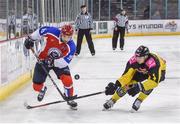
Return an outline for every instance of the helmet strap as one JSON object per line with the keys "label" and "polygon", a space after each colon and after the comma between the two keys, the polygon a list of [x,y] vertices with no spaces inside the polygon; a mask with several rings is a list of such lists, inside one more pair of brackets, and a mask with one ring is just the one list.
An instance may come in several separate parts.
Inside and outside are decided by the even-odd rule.
{"label": "helmet strap", "polygon": [[146,55],[144,57],[146,62],[147,58],[148,60],[148,55]]}
{"label": "helmet strap", "polygon": [[60,37],[61,42],[64,43],[65,42],[62,37],[62,34]]}

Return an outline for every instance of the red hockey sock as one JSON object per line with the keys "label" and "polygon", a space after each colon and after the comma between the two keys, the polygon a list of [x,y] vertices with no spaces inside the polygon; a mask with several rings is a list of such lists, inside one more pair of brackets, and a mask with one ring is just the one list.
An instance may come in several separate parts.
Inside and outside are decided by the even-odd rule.
{"label": "red hockey sock", "polygon": [[64,86],[65,91],[65,95],[68,97],[73,96],[74,89],[73,88],[73,84],[72,77],[69,75],[64,75],[64,74],[60,76],[60,78]]}
{"label": "red hockey sock", "polygon": [[33,88],[35,91],[40,92],[44,85],[44,83],[39,84],[33,83]]}

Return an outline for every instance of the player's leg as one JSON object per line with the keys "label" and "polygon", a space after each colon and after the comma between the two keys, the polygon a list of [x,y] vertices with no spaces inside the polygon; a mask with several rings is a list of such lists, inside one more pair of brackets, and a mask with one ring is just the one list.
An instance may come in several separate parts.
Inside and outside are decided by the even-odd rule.
{"label": "player's leg", "polygon": [[76,51],[75,55],[78,56],[80,54],[81,48],[82,43],[84,35],[84,30],[80,29],[79,30],[77,36],[77,44]]}
{"label": "player's leg", "polygon": [[[56,67],[53,68],[53,69],[56,74],[58,78],[59,79],[60,79],[64,86],[64,93],[67,98],[71,99],[74,95],[73,81],[71,75],[69,67],[68,66],[66,67],[61,69]],[[70,104],[69,105],[73,108],[71,109],[76,109],[77,105],[78,104],[74,101],[73,100],[69,101]]]}
{"label": "player's leg", "polygon": [[89,29],[86,29],[85,32],[86,39],[88,44],[89,49],[93,57],[95,55],[94,42],[93,44],[91,33]]}
{"label": "player's leg", "polygon": [[16,36],[16,27],[17,26],[13,25],[13,32],[15,38]]}
{"label": "player's leg", "polygon": [[112,108],[115,103],[119,100],[127,93],[128,85],[131,85],[138,82],[134,80],[131,80],[131,81],[127,83],[128,84],[122,87],[121,86],[117,88],[117,89],[111,98],[112,99],[107,100],[107,101],[104,105],[105,110],[106,109],[108,109]]}
{"label": "player's leg", "polygon": [[[105,94],[108,95],[109,95],[113,94],[112,98],[104,104],[104,108],[107,109],[111,108],[112,106],[113,105],[108,105],[108,102],[110,102],[110,104],[113,104],[126,94],[128,85],[130,85],[137,82],[135,81],[137,80],[132,79],[135,77],[133,76],[136,76],[137,71],[133,69],[130,69],[125,73],[117,80],[115,84],[113,83],[109,83],[107,87],[106,88]],[[107,103],[107,108],[106,106]]]}
{"label": "player's leg", "polygon": [[[146,94],[142,92],[139,94],[139,96],[134,102],[132,106],[132,111],[131,109],[132,113],[134,109],[139,109],[140,106],[142,102],[142,100],[146,98],[148,93],[149,93],[150,95],[151,91],[147,91]],[[133,78],[133,80],[136,80],[136,83],[141,82],[147,79],[148,77],[148,75],[147,74],[143,74],[138,72],[136,72]],[[129,86],[130,88],[133,84],[130,86]]]}
{"label": "player's leg", "polygon": [[138,111],[140,107],[142,102],[150,95],[153,90],[152,88],[151,90],[140,92],[139,96],[137,97],[132,106],[132,108],[131,112],[133,112]]}
{"label": "player's leg", "polygon": [[[134,77],[135,75],[136,77],[136,71],[132,69],[129,69],[128,71],[119,78],[113,86],[109,85],[110,84],[110,82],[106,88],[105,94],[106,93],[108,95],[110,95],[114,92],[110,92],[115,90],[114,89],[116,90],[113,95],[111,99],[107,101],[104,105],[104,108],[107,109],[111,108],[118,100],[126,94],[127,90],[127,86],[134,83],[135,82],[137,81],[133,79]],[[114,90],[111,90],[112,89]]]}
{"label": "player's leg", "polygon": [[124,40],[125,32],[125,28],[124,27],[120,27],[120,49],[123,50],[124,48]]}
{"label": "player's leg", "polygon": [[[116,84],[119,85],[120,85],[118,89],[116,90],[111,99],[107,101],[104,105],[104,108],[107,109],[111,108],[115,103],[127,93],[127,91],[131,85],[135,84],[140,81],[142,81],[148,78],[146,77],[148,76],[143,76],[145,75],[138,72],[133,73],[132,74],[130,70],[129,72],[126,73],[128,74],[123,75],[120,79],[120,81],[117,81]],[[127,80],[126,78],[130,79],[132,80]]]}
{"label": "player's leg", "polygon": [[114,28],[112,41],[112,47],[114,51],[117,47],[117,43],[119,35],[119,29],[115,30]]}
{"label": "player's leg", "polygon": [[125,87],[121,87],[123,88],[119,87],[115,92],[111,98],[112,99],[107,100],[105,104],[102,106],[104,106],[104,110],[105,108],[106,110],[112,108],[117,101],[126,94],[126,90]]}
{"label": "player's leg", "polygon": [[[150,95],[153,90],[154,89],[150,89],[150,90],[140,92],[139,96],[137,98],[134,102],[132,108],[132,112],[138,111],[140,107],[142,102]],[[160,82],[165,80],[165,76],[166,72],[165,70],[161,71],[160,71],[159,75],[161,75],[160,78]],[[146,79],[147,79],[147,77],[143,77]],[[141,79],[143,79],[142,76]]]}
{"label": "player's leg", "polygon": [[8,37],[10,40],[11,36],[11,25],[9,25],[8,28]]}
{"label": "player's leg", "polygon": [[[42,101],[42,100],[44,97],[45,93],[47,89],[46,85],[45,87],[44,84],[44,83],[46,79],[47,75],[45,71],[43,69],[39,63],[36,63],[33,76],[33,89],[37,92],[39,93],[37,99],[39,100],[37,101]],[[49,73],[49,69],[48,67],[44,65],[44,66]]]}
{"label": "player's leg", "polygon": [[115,102],[119,100],[119,99],[125,95],[130,85],[136,84],[138,81],[137,77],[138,78],[139,77],[139,73],[137,72],[133,73],[135,74],[132,73],[132,78],[133,79],[129,80],[129,83],[127,79],[127,81],[125,80],[121,82],[124,82],[119,85],[123,86],[121,89],[121,87],[118,89],[116,91],[113,95],[112,98]]}

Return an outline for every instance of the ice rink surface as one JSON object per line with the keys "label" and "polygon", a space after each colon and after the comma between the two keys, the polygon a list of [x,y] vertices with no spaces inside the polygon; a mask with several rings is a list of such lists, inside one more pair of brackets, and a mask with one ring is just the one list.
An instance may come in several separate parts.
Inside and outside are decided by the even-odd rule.
{"label": "ice rink surface", "polygon": [[[110,96],[106,96],[103,94],[78,100],[78,111],[71,111],[65,103],[58,104],[35,109],[27,110],[23,105],[26,100],[31,105],[42,104],[36,101],[37,94],[32,90],[31,83],[28,84],[9,98],[4,102],[0,103],[0,123],[10,122],[14,122],[18,123],[23,122],[27,123],[34,122],[38,123],[49,122],[49,123],[53,122],[80,123],[128,123],[132,124],[137,123],[180,123],[180,36],[147,36],[145,37],[126,37],[125,50],[121,52],[118,48],[116,51],[112,51],[111,44],[111,39],[100,39],[94,40],[96,51],[96,56],[92,57],[90,54],[86,44],[85,43],[83,47],[80,56],[73,59],[70,66],[72,75],[79,74],[81,79],[77,80],[74,80],[75,91],[78,95],[82,95],[99,91],[103,91],[105,86],[111,81],[115,81],[123,72],[125,68],[126,63],[130,57],[134,54],[134,52],[139,45],[144,45],[148,46],[151,51],[157,53],[163,57],[167,62],[167,71],[166,80],[160,83],[159,85],[143,103],[140,109],[137,113],[130,113],[131,106],[137,96],[133,98],[127,95],[120,100],[116,103],[112,110],[108,111],[102,111],[102,106],[106,100],[110,98]],[[61,98],[49,79],[45,82],[48,88],[47,93],[42,103],[59,100]],[[62,85],[58,79],[56,82],[62,90]],[[56,78],[54,74],[55,73],[51,73],[55,80]]]}

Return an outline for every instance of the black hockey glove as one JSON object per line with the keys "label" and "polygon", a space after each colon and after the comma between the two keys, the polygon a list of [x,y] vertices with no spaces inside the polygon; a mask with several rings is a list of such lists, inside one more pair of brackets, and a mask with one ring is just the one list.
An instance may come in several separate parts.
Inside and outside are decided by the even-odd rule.
{"label": "black hockey glove", "polygon": [[134,84],[130,87],[131,88],[127,90],[127,93],[131,96],[133,97],[141,91],[143,91],[144,88],[143,87],[142,83],[138,82],[140,83]]}
{"label": "black hockey glove", "polygon": [[29,37],[27,38],[26,38],[24,42],[24,46],[28,49],[29,49],[34,46],[34,40]]}
{"label": "black hockey glove", "polygon": [[111,82],[108,84],[109,85],[105,87],[105,94],[108,95],[113,95],[118,87],[121,87],[121,83],[120,85],[119,81],[118,82],[117,80],[115,84]]}
{"label": "black hockey glove", "polygon": [[46,59],[45,58],[44,62],[46,65],[46,66],[50,67],[49,68],[54,66],[54,59],[51,59],[50,57]]}
{"label": "black hockey glove", "polygon": [[49,52],[48,55],[48,56],[45,60],[45,64],[49,65],[47,66],[49,67],[53,67],[54,65],[54,60],[60,58],[61,55],[59,51],[55,50],[53,50]]}

